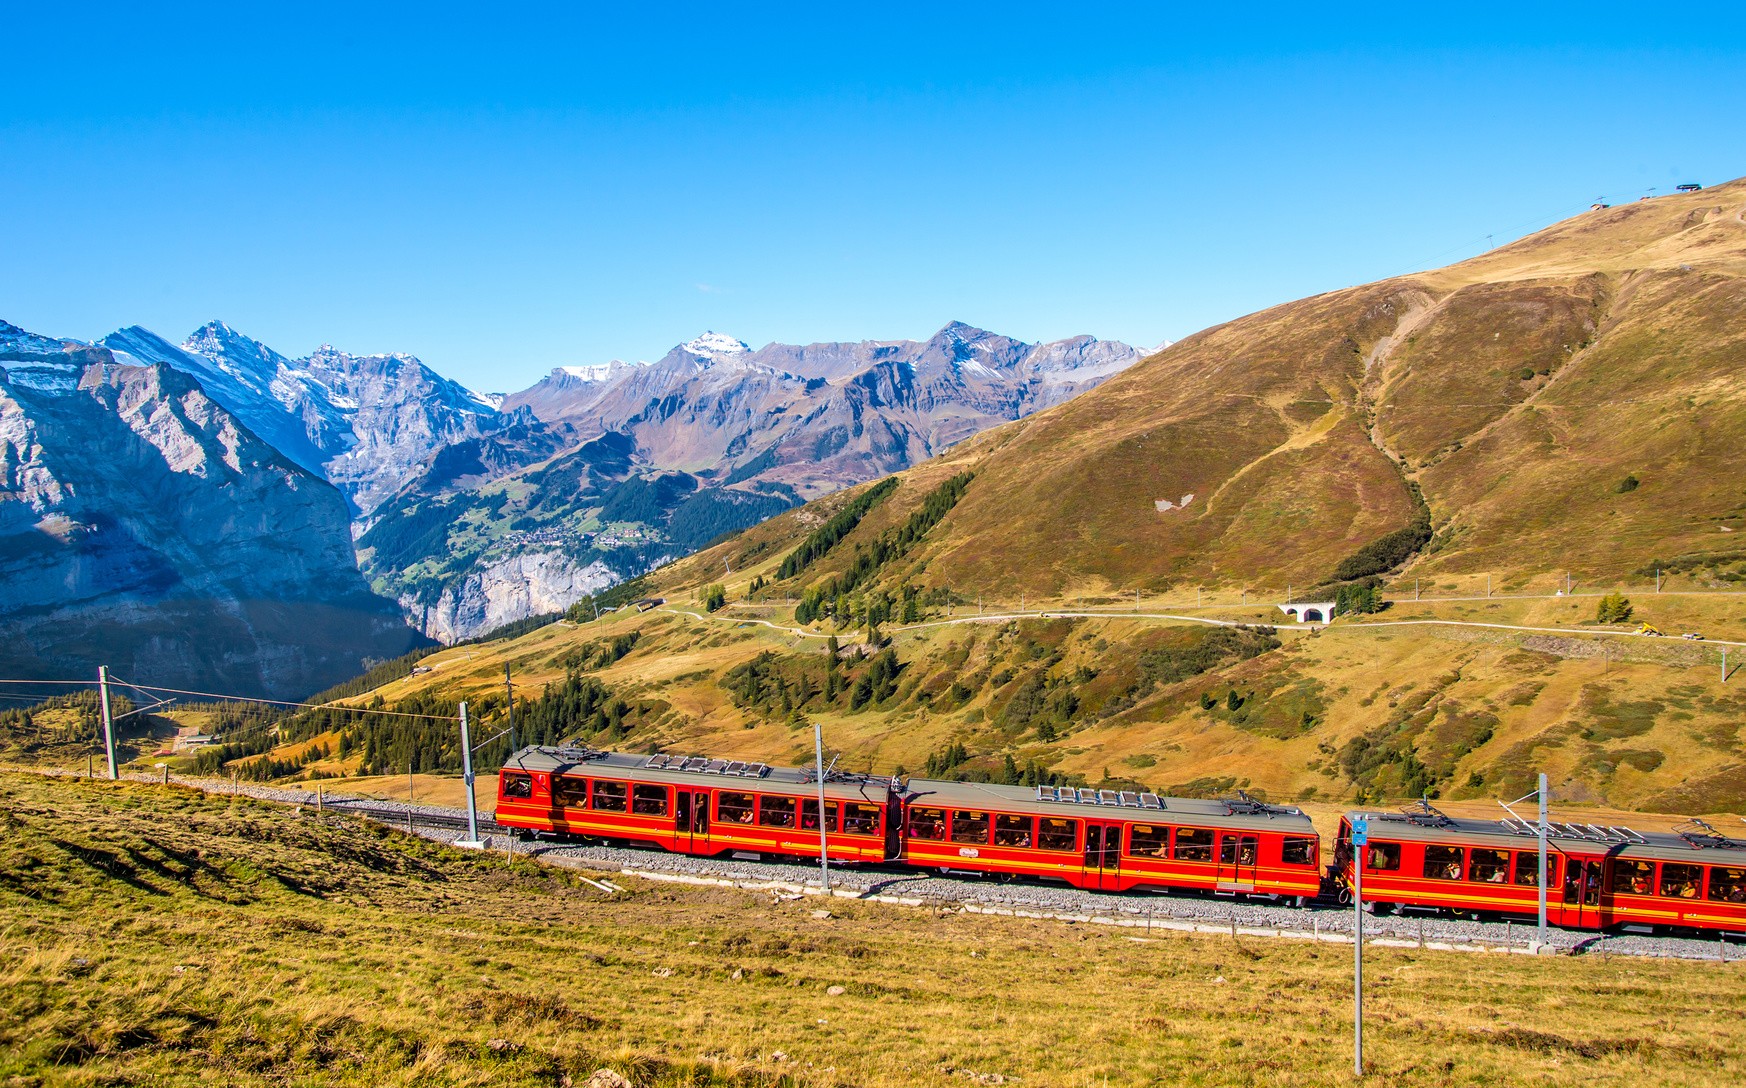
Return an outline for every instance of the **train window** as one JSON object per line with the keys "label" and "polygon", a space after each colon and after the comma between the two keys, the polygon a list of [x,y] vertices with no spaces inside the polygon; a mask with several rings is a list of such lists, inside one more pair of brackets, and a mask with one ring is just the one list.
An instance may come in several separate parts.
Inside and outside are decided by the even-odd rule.
{"label": "train window", "polygon": [[1655,863],[1630,859],[1620,859],[1615,863],[1613,889],[1614,893],[1625,893],[1647,895],[1652,894],[1655,874]]}
{"label": "train window", "polygon": [[1424,852],[1423,876],[1428,879],[1457,880],[1462,879],[1463,857],[1464,851],[1459,846],[1427,845]]}
{"label": "train window", "polygon": [[785,828],[794,826],[796,806],[795,798],[764,795],[759,800],[759,824],[766,826]]}
{"label": "train window", "polygon": [[1731,868],[1716,866],[1709,870],[1708,899],[1733,903],[1746,903],[1746,868]]}
{"label": "train window", "polygon": [[1006,847],[1029,848],[1033,845],[1033,827],[1034,821],[1033,817],[1002,814],[997,814],[995,818],[994,835],[994,845]]}
{"label": "train window", "polygon": [[1470,853],[1467,879],[1471,881],[1502,884],[1507,883],[1511,856],[1509,851],[1475,848]]}
{"label": "train window", "polygon": [[[801,803],[800,829],[818,831],[818,801],[804,798]],[[839,805],[837,801],[827,801],[825,810],[826,814],[826,832],[838,831]]]}
{"label": "train window", "polygon": [[1220,861],[1225,864],[1252,865],[1256,863],[1258,841],[1256,836],[1248,835],[1236,835],[1228,833],[1221,838],[1220,847]]}
{"label": "train window", "polygon": [[1128,842],[1128,852],[1130,856],[1168,858],[1169,826],[1135,824],[1130,827]]}
{"label": "train window", "polygon": [[843,813],[843,830],[852,835],[878,835],[878,816],[881,807],[863,802],[849,802],[849,810]]}
{"label": "train window", "polygon": [[[1522,851],[1515,854],[1514,867],[1514,884],[1534,887],[1538,886],[1538,851]],[[1547,859],[1548,887],[1558,886],[1558,856],[1549,852]]]}
{"label": "train window", "polygon": [[585,808],[588,798],[588,780],[584,778],[561,776],[554,776],[552,781],[554,801],[559,807]]}
{"label": "train window", "polygon": [[527,799],[532,797],[532,780],[529,775],[504,773],[500,778],[501,786],[501,796],[506,799]]}
{"label": "train window", "polygon": [[1661,867],[1660,895],[1667,897],[1694,898],[1698,896],[1702,878],[1703,867],[1698,865],[1663,863]]}
{"label": "train window", "polygon": [[990,816],[987,812],[954,811],[951,823],[951,841],[966,844],[987,844],[989,837]]}
{"label": "train window", "polygon": [[1077,849],[1078,826],[1076,821],[1065,819],[1044,817],[1040,821],[1038,844],[1042,850],[1072,851]]}
{"label": "train window", "polygon": [[1394,871],[1401,869],[1401,847],[1399,843],[1380,842],[1369,844],[1365,865],[1367,871]]}
{"label": "train window", "polygon": [[632,796],[632,813],[644,815],[665,816],[668,810],[668,790],[665,786],[642,784],[633,785]]}
{"label": "train window", "polygon": [[844,833],[872,835],[879,833],[881,824],[881,809],[879,805],[851,801],[847,806],[843,822]]}
{"label": "train window", "polygon": [[627,794],[626,783],[612,780],[595,780],[593,786],[592,809],[603,811],[624,812],[627,806],[626,800]]}
{"label": "train window", "polygon": [[1314,865],[1317,858],[1319,839],[1312,837],[1287,837],[1283,839],[1281,850],[1282,862],[1291,865]]}
{"label": "train window", "polygon": [[917,839],[941,841],[946,838],[946,819],[944,810],[935,808],[911,808],[909,816],[909,835]]}
{"label": "train window", "polygon": [[1173,856],[1175,860],[1210,862],[1213,858],[1213,846],[1214,832],[1209,829],[1187,828],[1177,828]]}
{"label": "train window", "polygon": [[724,792],[718,793],[717,810],[717,823],[752,824],[754,817],[754,798],[752,794],[740,792]]}

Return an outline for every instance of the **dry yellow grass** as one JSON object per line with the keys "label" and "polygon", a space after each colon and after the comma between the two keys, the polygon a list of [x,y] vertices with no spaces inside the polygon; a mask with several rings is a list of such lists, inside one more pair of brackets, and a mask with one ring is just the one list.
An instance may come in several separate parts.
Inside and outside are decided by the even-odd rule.
{"label": "dry yellow grass", "polygon": [[[835,901],[820,919],[815,898],[788,902],[740,891],[649,886],[625,877],[629,893],[609,900],[559,871],[452,851],[390,831],[178,790],[0,776],[0,928],[0,1074],[11,1084],[559,1085],[610,1065],[640,1085],[960,1086],[1014,1077],[1021,1086],[1349,1084],[1350,955],[1332,947],[1201,935],[1139,940],[1110,929]],[[1715,1085],[1746,1074],[1746,979],[1739,965],[1519,957],[1374,949],[1368,954],[1368,1051],[1377,1083],[1428,1085]]]}

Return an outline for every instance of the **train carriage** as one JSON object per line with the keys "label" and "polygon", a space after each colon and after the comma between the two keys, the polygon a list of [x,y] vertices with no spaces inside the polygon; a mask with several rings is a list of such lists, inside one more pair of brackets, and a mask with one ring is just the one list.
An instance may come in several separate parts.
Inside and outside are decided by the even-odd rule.
{"label": "train carriage", "polygon": [[[818,858],[820,850],[819,785],[813,772],[746,762],[692,757],[614,753],[591,749],[534,746],[518,751],[500,770],[496,820],[501,825],[555,837],[596,837],[654,845],[674,852],[706,856],[730,852]],[[881,861],[897,856],[897,803],[888,778],[837,774],[825,781],[825,838],[831,860],[841,862]]]}
{"label": "train carriage", "polygon": [[1306,899],[1316,895],[1320,887],[1319,839],[1308,818],[1295,808],[1267,805],[1244,798],[1222,801],[1160,797],[1150,793],[1040,786],[1034,788],[910,779],[903,795],[905,862],[915,867],[1058,879],[1085,889],[1117,891],[1146,886]]}
{"label": "train carriage", "polygon": [[[1549,821],[1547,880],[1548,922],[1561,927],[1594,930],[1625,926],[1666,927],[1746,932],[1746,841],[1728,838],[1698,819],[1668,833],[1640,832],[1624,827]],[[1351,822],[1360,815],[1369,821],[1363,873],[1363,899],[1379,907],[1421,907],[1475,914],[1537,916],[1539,889],[1537,825],[1529,821],[1452,818],[1423,803],[1402,812],[1351,812],[1341,819],[1335,846],[1335,869],[1344,888],[1352,887]]]}

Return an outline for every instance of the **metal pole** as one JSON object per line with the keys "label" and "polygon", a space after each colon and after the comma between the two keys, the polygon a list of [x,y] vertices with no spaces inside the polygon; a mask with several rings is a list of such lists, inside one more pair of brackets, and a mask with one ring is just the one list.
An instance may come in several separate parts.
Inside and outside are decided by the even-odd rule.
{"label": "metal pole", "polygon": [[1546,773],[1541,773],[1538,778],[1539,818],[1537,833],[1538,843],[1538,917],[1537,942],[1542,948],[1546,943],[1548,918],[1547,914],[1548,892],[1547,886],[1548,866],[1548,783]]}
{"label": "metal pole", "polygon": [[462,700],[459,704],[459,714],[463,763],[463,775],[468,817],[468,845],[476,847],[480,846],[477,822],[476,799],[474,795],[474,774],[472,764],[470,736],[466,702]]}
{"label": "metal pole", "polygon": [[1363,914],[1362,903],[1362,873],[1367,847],[1366,843],[1355,843],[1353,860],[1354,886],[1353,902],[1354,906],[1354,1074],[1362,1078],[1363,1072],[1362,985]]}
{"label": "metal pole", "polygon": [[106,750],[108,778],[115,781],[118,777],[115,749],[113,724],[106,666],[99,666],[99,679],[101,714]]}
{"label": "metal pole", "polygon": [[513,692],[510,666],[506,661],[505,666],[505,674],[506,694],[508,699],[507,712],[508,719],[509,749],[511,755],[518,750],[514,721]]}
{"label": "metal pole", "polygon": [[1492,580],[1490,573],[1487,576],[1487,589],[1486,596],[1489,600],[1492,594],[1492,590],[1491,586]]}
{"label": "metal pole", "polygon": [[1727,648],[1723,647],[1721,651],[1721,682],[1725,684],[1728,678],[1727,659]]}
{"label": "metal pole", "polygon": [[815,751],[818,791],[818,820],[820,844],[820,864],[823,890],[828,896],[830,889],[828,865],[827,811],[825,797],[825,778],[822,754],[822,726],[815,718]]}

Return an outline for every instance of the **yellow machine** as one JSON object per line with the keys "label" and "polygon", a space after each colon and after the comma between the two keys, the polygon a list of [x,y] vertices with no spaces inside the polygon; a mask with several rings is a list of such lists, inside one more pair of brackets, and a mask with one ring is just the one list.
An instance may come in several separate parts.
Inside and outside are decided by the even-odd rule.
{"label": "yellow machine", "polygon": [[1646,635],[1661,636],[1663,633],[1649,623],[1643,622],[1639,627],[1636,633]]}

